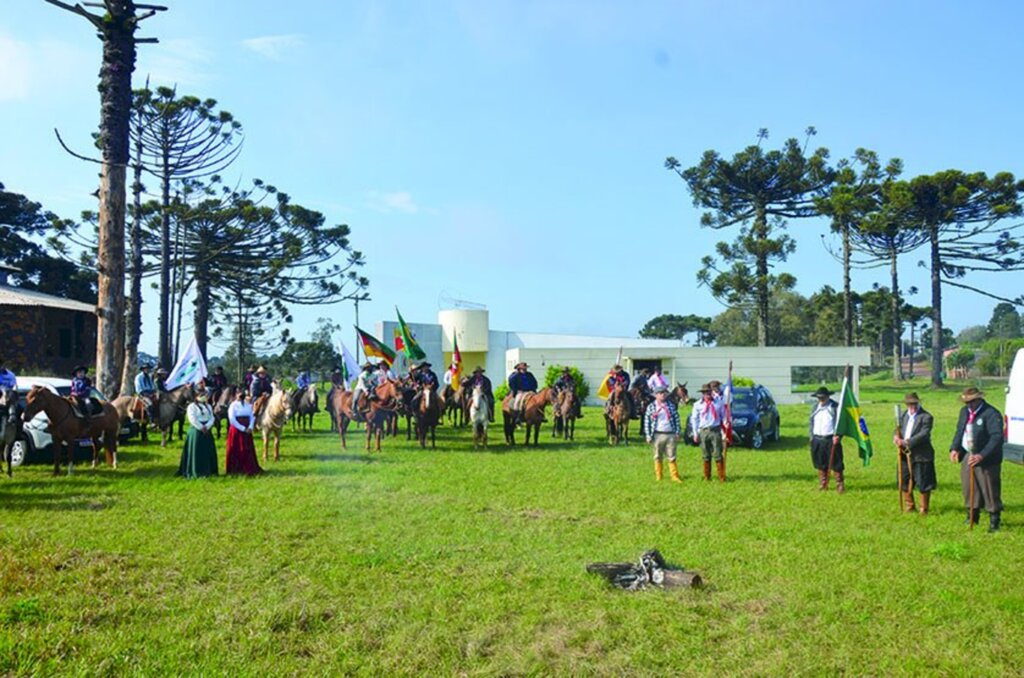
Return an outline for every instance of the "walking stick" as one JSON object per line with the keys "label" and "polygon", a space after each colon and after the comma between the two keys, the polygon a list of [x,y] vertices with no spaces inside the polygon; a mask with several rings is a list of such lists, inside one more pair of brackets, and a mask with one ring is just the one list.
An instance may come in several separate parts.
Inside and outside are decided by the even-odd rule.
{"label": "walking stick", "polygon": [[969,486],[969,530],[973,530],[975,522],[974,493],[975,495],[975,468],[969,464],[969,459],[970,453],[966,462],[967,462],[970,475]]}
{"label": "walking stick", "polygon": [[826,490],[828,489],[832,472],[832,468],[834,460],[834,456],[837,443],[836,439],[837,435],[833,434],[833,440],[830,453],[828,466],[827,470],[825,486]]}
{"label": "walking stick", "polygon": [[[900,511],[905,512],[904,498],[903,495],[902,460],[903,450],[901,446],[897,446],[898,484],[898,490]],[[900,432],[900,420],[901,410],[898,404],[894,406],[896,424],[895,435],[898,439]]]}

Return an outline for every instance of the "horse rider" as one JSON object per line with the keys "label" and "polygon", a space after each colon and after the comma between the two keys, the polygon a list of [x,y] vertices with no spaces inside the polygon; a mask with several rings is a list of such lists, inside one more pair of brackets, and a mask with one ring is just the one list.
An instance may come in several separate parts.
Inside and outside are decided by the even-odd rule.
{"label": "horse rider", "polygon": [[477,366],[474,370],[469,380],[468,385],[470,390],[480,385],[483,394],[489,405],[489,421],[493,423],[495,418],[494,409],[494,397],[491,380],[485,374],[484,368]]}
{"label": "horse rider", "polygon": [[[560,375],[553,385],[553,389],[557,394],[566,391],[571,392],[575,394],[576,388],[576,382],[569,367],[565,367]],[[581,404],[578,398],[575,401],[575,417],[582,418]]]}
{"label": "horse rider", "polygon": [[254,378],[257,369],[256,365],[251,365],[246,371],[243,378],[244,387],[246,392],[249,392],[251,388],[251,384]]}
{"label": "horse rider", "polygon": [[352,407],[353,419],[357,421],[364,421],[372,400],[376,398],[375,390],[378,384],[378,378],[373,364],[368,361],[362,365],[362,371],[358,376],[353,390]]}
{"label": "horse rider", "polygon": [[538,384],[536,377],[528,370],[528,363],[520,362],[515,367],[515,371],[508,377],[508,384],[510,392],[513,397],[513,411],[515,415],[515,424],[521,423],[525,416],[525,406],[526,398],[529,394],[537,392]]}
{"label": "horse rider", "polygon": [[440,382],[438,376],[431,368],[432,364],[424,360],[419,363],[415,367],[415,375],[414,380],[417,385],[417,392],[413,398],[412,403],[414,409],[418,408],[420,400],[424,391],[428,387],[432,387],[436,395],[440,395]]}
{"label": "horse rider", "polygon": [[662,372],[660,365],[656,365],[647,381],[648,389],[653,393],[659,386],[669,390],[670,385],[668,380]]}
{"label": "horse rider", "polygon": [[149,421],[154,421],[156,418],[156,406],[158,395],[156,384],[151,375],[152,365],[148,363],[143,363],[140,368],[140,372],[136,376],[134,382],[134,386],[136,394],[142,400],[146,410],[146,416]]}
{"label": "horse rider", "polygon": [[296,386],[299,391],[305,391],[312,383],[309,368],[305,368],[297,375],[296,382]]}
{"label": "horse rider", "polygon": [[647,368],[642,368],[633,379],[630,388],[631,396],[634,389],[640,397],[631,403],[633,407],[632,414],[633,418],[637,418],[639,414],[638,409],[640,405],[649,399],[653,399],[653,394],[648,384],[650,376],[650,370]]}
{"label": "horse rider", "polygon": [[165,384],[166,380],[169,375],[167,370],[160,366],[155,372],[155,380],[156,390],[162,392],[166,392],[166,388]]}
{"label": "horse rider", "polygon": [[377,379],[379,385],[386,382],[395,380],[395,375],[386,361],[381,360],[377,366]]}
{"label": "horse rider", "polygon": [[85,418],[91,417],[93,406],[93,401],[91,391],[92,383],[87,374],[88,370],[86,366],[77,366],[73,372],[73,377],[71,381],[70,394],[71,401],[77,408],[80,414]]}
{"label": "horse rider", "polygon": [[[615,364],[606,378],[608,386],[609,393],[614,394],[615,389],[618,385],[622,387],[622,393],[632,413],[635,408],[629,393],[630,381],[628,374],[623,369],[621,364]],[[605,413],[609,412],[613,404],[614,398],[612,394],[605,403]]]}
{"label": "horse rider", "polygon": [[263,405],[272,392],[273,388],[271,379],[269,376],[265,367],[261,365],[256,370],[250,384],[249,388],[250,400],[253,404],[254,416],[257,416],[262,410]]}
{"label": "horse rider", "polygon": [[228,381],[225,375],[223,366],[218,366],[214,369],[214,373],[207,378],[207,383],[210,389],[210,402],[215,405],[220,395],[228,385]]}
{"label": "horse rider", "polygon": [[17,382],[16,375],[6,367],[4,359],[0,356],[0,390],[15,390],[17,387]]}

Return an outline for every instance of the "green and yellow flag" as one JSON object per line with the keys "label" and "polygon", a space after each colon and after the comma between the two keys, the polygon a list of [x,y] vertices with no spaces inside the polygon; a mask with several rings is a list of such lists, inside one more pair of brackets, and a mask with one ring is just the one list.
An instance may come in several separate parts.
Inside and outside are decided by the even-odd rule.
{"label": "green and yellow flag", "polygon": [[873,454],[872,445],[867,425],[861,413],[859,405],[847,378],[844,378],[841,390],[841,401],[839,407],[839,414],[835,432],[838,435],[850,438],[857,442],[859,449],[859,455],[863,461],[864,466],[868,465]]}
{"label": "green and yellow flag", "polygon": [[426,354],[418,345],[396,306],[396,313],[398,317],[399,327],[406,357],[411,360],[422,360],[426,358]]}

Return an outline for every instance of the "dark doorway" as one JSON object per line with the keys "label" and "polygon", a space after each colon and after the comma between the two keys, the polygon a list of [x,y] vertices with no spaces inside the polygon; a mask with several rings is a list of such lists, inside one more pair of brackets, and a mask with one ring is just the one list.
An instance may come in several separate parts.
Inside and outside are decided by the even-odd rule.
{"label": "dark doorway", "polygon": [[632,363],[635,374],[646,368],[651,374],[655,370],[653,369],[662,367],[662,359],[633,359]]}

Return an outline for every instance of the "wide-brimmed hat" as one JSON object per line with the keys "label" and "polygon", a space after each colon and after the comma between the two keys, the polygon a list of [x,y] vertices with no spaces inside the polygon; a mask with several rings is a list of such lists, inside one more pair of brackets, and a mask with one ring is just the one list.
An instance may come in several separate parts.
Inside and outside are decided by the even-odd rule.
{"label": "wide-brimmed hat", "polygon": [[975,387],[968,387],[961,393],[960,398],[962,402],[967,403],[984,398],[984,392]]}
{"label": "wide-brimmed hat", "polygon": [[905,395],[904,400],[904,404],[910,405],[911,404],[920,404],[920,400],[916,392],[912,392]]}
{"label": "wide-brimmed hat", "polygon": [[258,374],[263,373],[261,374],[266,374],[267,371],[265,367],[261,365],[256,369],[256,373]]}
{"label": "wide-brimmed hat", "polygon": [[168,371],[165,368],[161,367],[156,370],[156,374],[159,375],[168,375]]}
{"label": "wide-brimmed hat", "polygon": [[711,388],[709,384],[702,384],[698,390],[698,391],[702,393],[708,393],[712,392],[713,389]]}
{"label": "wide-brimmed hat", "polygon": [[224,369],[224,367],[219,365],[215,367],[215,372],[222,372]]}
{"label": "wide-brimmed hat", "polygon": [[828,397],[834,393],[825,386],[820,386],[813,394],[816,398]]}
{"label": "wide-brimmed hat", "polygon": [[708,384],[712,389],[716,388],[722,385],[722,382],[718,380],[712,380],[708,382]]}
{"label": "wide-brimmed hat", "polygon": [[622,365],[617,363],[613,365],[612,369],[622,369]]}
{"label": "wide-brimmed hat", "polygon": [[521,362],[515,365],[516,370],[517,369],[521,367],[525,368],[529,367],[527,363],[525,362]]}
{"label": "wide-brimmed hat", "polygon": [[668,388],[667,387],[662,385],[658,385],[653,389],[653,393],[656,394],[662,393],[666,393],[668,392]]}
{"label": "wide-brimmed hat", "polygon": [[432,367],[431,363],[425,360],[420,363],[420,367]]}
{"label": "wide-brimmed hat", "polygon": [[367,361],[362,364],[362,369],[371,369],[373,368],[373,364],[371,362]]}
{"label": "wide-brimmed hat", "polygon": [[479,373],[484,373],[485,369],[479,366],[477,366],[473,371],[474,374]]}
{"label": "wide-brimmed hat", "polygon": [[563,374],[569,374],[571,373],[571,369],[568,367],[564,367],[562,371]]}
{"label": "wide-brimmed hat", "polygon": [[75,367],[72,371],[72,373],[76,373],[80,371],[88,371],[88,367],[83,365],[80,365]]}
{"label": "wide-brimmed hat", "polygon": [[152,364],[148,363],[144,363],[140,365],[140,369],[143,370],[149,370],[153,368]]}

